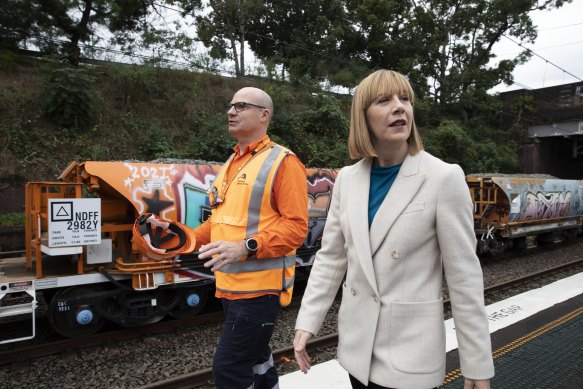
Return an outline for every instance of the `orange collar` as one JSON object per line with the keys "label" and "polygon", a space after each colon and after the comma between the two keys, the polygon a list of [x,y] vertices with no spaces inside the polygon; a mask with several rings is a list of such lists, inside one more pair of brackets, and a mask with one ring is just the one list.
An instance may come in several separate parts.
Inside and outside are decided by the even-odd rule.
{"label": "orange collar", "polygon": [[[256,153],[271,143],[271,141],[268,135],[267,134],[260,138],[256,141],[247,146],[243,154],[244,155],[251,152]],[[233,147],[233,149],[238,157],[243,156],[239,154],[241,150],[238,144]]]}

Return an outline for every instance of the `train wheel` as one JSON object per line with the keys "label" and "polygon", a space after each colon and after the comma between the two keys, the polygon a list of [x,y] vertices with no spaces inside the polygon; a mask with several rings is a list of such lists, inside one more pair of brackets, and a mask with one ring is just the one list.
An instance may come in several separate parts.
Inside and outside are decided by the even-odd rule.
{"label": "train wheel", "polygon": [[572,240],[577,238],[578,234],[578,229],[574,228],[573,229],[569,229],[564,231],[563,234],[566,240]]}
{"label": "train wheel", "polygon": [[527,237],[521,237],[517,238],[514,238],[513,241],[513,246],[518,249],[523,250],[524,250],[528,248],[528,242]]}
{"label": "train wheel", "polygon": [[95,307],[100,298],[94,296],[103,290],[97,286],[89,285],[66,288],[56,293],[49,304],[48,317],[50,325],[56,332],[65,337],[71,338],[87,336],[95,333],[101,329],[106,322],[104,318],[100,316]]}
{"label": "train wheel", "polygon": [[165,307],[170,305],[175,297],[173,292],[169,290],[158,290],[154,291],[131,291],[120,294],[108,299],[104,305],[111,321],[121,326],[126,328],[155,323],[163,319],[168,311]]}
{"label": "train wheel", "polygon": [[494,239],[487,241],[488,251],[492,256],[496,256],[502,254],[505,250],[505,244],[503,240],[495,239]]}
{"label": "train wheel", "polygon": [[182,291],[179,297],[180,299],[176,307],[170,312],[171,316],[177,319],[186,319],[194,317],[202,311],[208,299],[208,291],[198,288],[194,288],[192,289],[186,289]]}
{"label": "train wheel", "polygon": [[536,239],[539,246],[548,245],[554,243],[556,239],[556,234],[553,232],[548,232],[550,233],[545,233],[537,235]]}

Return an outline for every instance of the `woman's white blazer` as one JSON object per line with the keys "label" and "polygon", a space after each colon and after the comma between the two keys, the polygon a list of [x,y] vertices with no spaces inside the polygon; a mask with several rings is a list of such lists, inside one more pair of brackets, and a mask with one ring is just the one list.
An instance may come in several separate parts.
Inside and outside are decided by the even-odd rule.
{"label": "woman's white blazer", "polygon": [[382,386],[397,388],[428,388],[442,385],[445,373],[445,337],[442,292],[442,274],[446,277],[452,308],[463,376],[474,379],[487,379],[494,375],[490,338],[484,304],[482,271],[475,252],[476,240],[473,230],[472,202],[462,169],[457,165],[448,164],[422,150],[415,156],[408,155],[401,167],[397,177],[373,220],[370,230],[368,224],[368,203],[372,160],[368,157],[341,170],[335,182],[321,247],[316,256],[295,327],[316,336],[342,282],[342,300],[338,315],[338,360],[347,371],[363,383],[373,382]]}

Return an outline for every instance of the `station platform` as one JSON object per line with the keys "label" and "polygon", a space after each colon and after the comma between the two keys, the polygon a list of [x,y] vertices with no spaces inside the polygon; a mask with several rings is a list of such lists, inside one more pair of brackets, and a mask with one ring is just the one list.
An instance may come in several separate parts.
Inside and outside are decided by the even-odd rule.
{"label": "station platform", "polygon": [[[583,389],[583,272],[531,291],[520,294],[486,307],[489,323],[495,367],[495,376],[491,381],[491,388],[531,389],[536,388]],[[312,366],[311,370],[305,375],[299,371],[280,376],[280,389],[351,389],[347,373],[336,360]],[[452,389],[464,387],[464,380],[459,368],[459,359],[453,319],[445,320],[447,357],[445,382],[440,388]]]}

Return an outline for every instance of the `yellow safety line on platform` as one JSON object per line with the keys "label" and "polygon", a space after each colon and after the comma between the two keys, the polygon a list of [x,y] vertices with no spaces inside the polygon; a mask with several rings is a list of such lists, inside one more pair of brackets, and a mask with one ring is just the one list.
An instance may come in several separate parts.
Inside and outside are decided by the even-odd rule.
{"label": "yellow safety line on platform", "polygon": [[[520,346],[525,344],[543,334],[561,325],[583,313],[583,307],[581,307],[551,322],[528,334],[523,336],[500,348],[492,353],[494,359],[504,355]],[[449,383],[459,378],[463,377],[459,368],[446,374],[443,384]]]}

